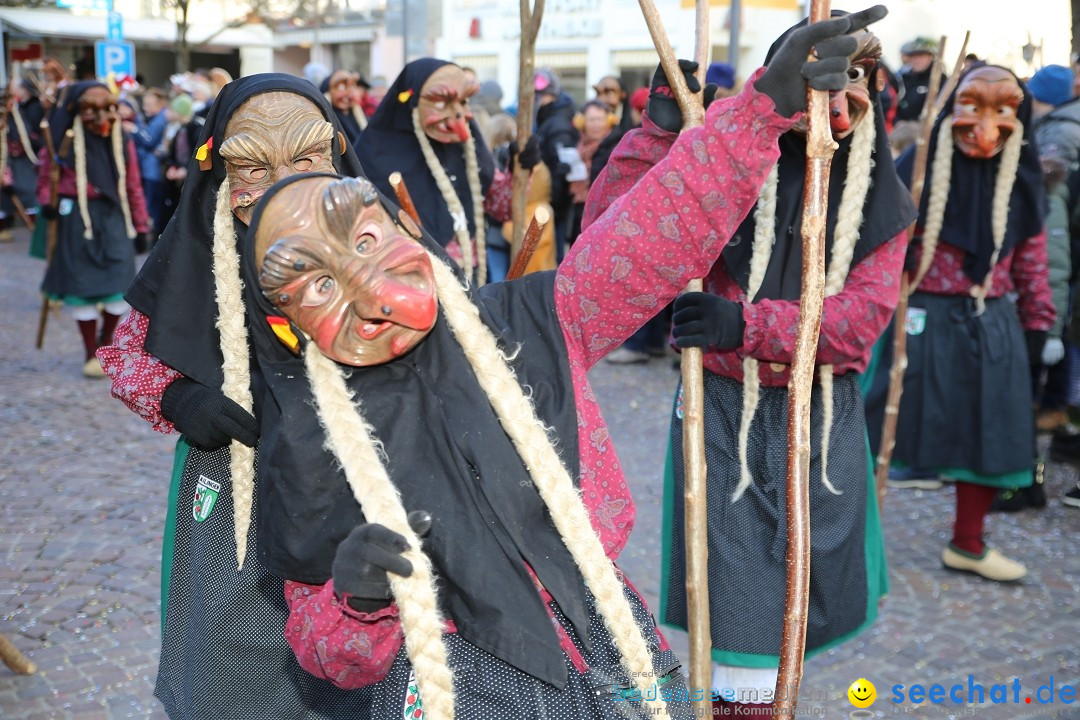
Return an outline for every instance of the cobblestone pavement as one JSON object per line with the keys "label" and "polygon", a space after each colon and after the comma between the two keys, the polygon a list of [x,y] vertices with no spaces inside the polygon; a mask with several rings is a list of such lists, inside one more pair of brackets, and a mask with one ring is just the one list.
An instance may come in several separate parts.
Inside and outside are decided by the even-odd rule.
{"label": "cobblestone pavement", "polygon": [[[109,396],[107,381],[82,378],[80,341],[69,316],[51,316],[44,350],[33,349],[42,263],[27,257],[25,233],[12,244],[0,245],[0,307],[4,307],[0,353],[0,632],[39,666],[37,675],[19,677],[0,665],[0,717],[4,720],[165,718],[152,694],[158,646],[160,546],[173,444]],[[1080,705],[1039,705],[1035,692],[1041,685],[1080,685],[1080,612],[1076,607],[1080,575],[1077,547],[1080,513],[1058,501],[1074,480],[1073,470],[1053,464],[1048,470],[1049,506],[1044,510],[992,516],[988,523],[991,543],[1028,564],[1032,573],[1022,586],[1002,586],[944,572],[937,557],[948,538],[953,502],[952,490],[895,492],[885,498],[885,536],[889,551],[891,588],[877,623],[860,637],[807,662],[798,717],[848,718],[853,709],[844,694],[851,682],[863,676],[877,685],[876,717],[1025,719],[1080,718]],[[654,359],[645,365],[617,367],[601,363],[591,376],[638,503],[638,525],[620,563],[654,607],[659,593],[660,475],[671,399],[677,376],[667,359]],[[898,706],[891,702],[892,685],[967,684],[969,675],[982,686],[1021,681],[1020,704],[968,706],[953,703]],[[672,643],[682,653],[686,637],[672,632]]]}

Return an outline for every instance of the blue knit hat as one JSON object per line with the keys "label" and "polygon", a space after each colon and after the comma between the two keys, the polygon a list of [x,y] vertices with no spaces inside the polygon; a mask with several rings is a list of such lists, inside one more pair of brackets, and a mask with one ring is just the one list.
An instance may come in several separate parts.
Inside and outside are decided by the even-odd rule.
{"label": "blue knit hat", "polygon": [[1048,65],[1038,70],[1028,83],[1028,88],[1036,100],[1055,106],[1065,103],[1073,98],[1074,73],[1071,69],[1060,65]]}
{"label": "blue knit hat", "polygon": [[706,84],[713,83],[722,88],[730,89],[734,87],[735,79],[735,70],[730,64],[722,62],[714,62],[709,65],[706,72]]}

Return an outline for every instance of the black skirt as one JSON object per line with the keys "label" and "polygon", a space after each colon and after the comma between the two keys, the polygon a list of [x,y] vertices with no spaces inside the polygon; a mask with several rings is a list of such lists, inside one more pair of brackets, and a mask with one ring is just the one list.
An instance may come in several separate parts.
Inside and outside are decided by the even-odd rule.
{"label": "black skirt", "polygon": [[84,225],[76,199],[61,198],[60,210],[68,212],[58,217],[57,244],[42,284],[42,291],[56,296],[91,299],[123,294],[134,279],[135,269],[135,254],[134,241],[128,237],[122,211],[117,205],[106,199],[88,200],[88,209],[94,234],[89,240],[84,237]]}
{"label": "black skirt", "polygon": [[[36,195],[37,167],[27,156],[9,156],[8,165],[12,174],[14,195],[18,198],[28,213],[33,213],[38,204]],[[0,198],[0,208],[8,215],[18,215],[14,204],[11,198],[4,194]]]}
{"label": "black skirt", "polygon": [[[974,300],[965,296],[947,296],[916,293],[911,297],[906,324],[908,364],[905,374],[894,454],[895,460],[918,468],[963,469],[980,476],[998,476],[1030,470],[1035,453],[1030,373],[1025,339],[1013,301],[1002,298],[987,300],[985,312],[976,316]],[[881,367],[878,372],[888,372],[888,367]]]}
{"label": "black skirt", "polygon": [[[707,471],[708,571],[713,661],[738,666],[764,666],[779,653],[786,587],[786,504],[788,392],[785,387],[763,387],[748,439],[748,463],[754,480],[739,500],[731,501],[740,477],[738,434],[743,402],[743,385],[734,379],[705,372],[705,436]],[[815,385],[811,406],[810,516],[811,520],[810,600],[806,641],[807,652],[830,645],[861,629],[871,617],[868,607],[876,603],[879,587],[870,587],[868,576],[867,522],[878,522],[868,511],[868,464],[862,401],[855,372],[834,378],[833,399],[834,413],[830,435],[827,476],[840,495],[832,494],[821,482],[822,406],[820,388]],[[673,507],[667,510],[672,525],[663,622],[682,628],[687,628],[684,515],[681,511],[684,477],[682,447],[681,386],[672,419],[674,480]]]}

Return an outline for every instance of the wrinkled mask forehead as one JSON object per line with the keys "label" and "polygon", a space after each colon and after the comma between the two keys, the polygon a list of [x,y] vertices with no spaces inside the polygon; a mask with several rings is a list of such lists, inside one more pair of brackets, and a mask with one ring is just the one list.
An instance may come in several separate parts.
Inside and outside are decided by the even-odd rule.
{"label": "wrinkled mask forehead", "polygon": [[959,83],[956,93],[953,110],[953,134],[956,147],[971,158],[988,159],[1000,153],[1009,137],[1015,132],[1023,130],[1017,114],[1024,99],[1023,91],[1014,75],[1002,67],[984,66],[971,71]]}
{"label": "wrinkled mask forehead", "polygon": [[255,203],[275,182],[295,174],[310,172],[336,172],[333,164],[336,136],[334,126],[325,118],[317,105],[305,97],[290,92],[270,92],[252,96],[229,117],[224,136],[219,142],[219,153],[225,163],[230,192],[230,205],[235,215],[246,224],[250,222]]}
{"label": "wrinkled mask forehead", "polygon": [[417,107],[425,134],[433,141],[443,143],[465,142],[470,137],[469,122],[473,117],[468,100],[478,91],[478,86],[470,82],[461,68],[452,64],[442,66],[429,76],[421,88]]}
{"label": "wrinkled mask forehead", "polygon": [[372,184],[364,179],[303,178],[278,190],[262,209],[256,233],[254,249],[261,293],[328,357],[340,363],[357,366],[377,365],[395,359],[420,343],[434,325],[438,313],[431,262],[426,250],[417,240],[420,230],[401,212],[396,220],[385,208]]}

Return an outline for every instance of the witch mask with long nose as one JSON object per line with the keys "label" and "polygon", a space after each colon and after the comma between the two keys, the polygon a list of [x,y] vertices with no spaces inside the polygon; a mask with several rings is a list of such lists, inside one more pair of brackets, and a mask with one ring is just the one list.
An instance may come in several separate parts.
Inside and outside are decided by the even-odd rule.
{"label": "witch mask with long nose", "polygon": [[473,116],[468,100],[478,91],[478,85],[470,82],[460,67],[452,64],[442,66],[432,73],[421,88],[417,105],[421,123],[425,133],[431,140],[441,143],[464,143],[469,137],[469,122]]}
{"label": "witch mask with long nose", "polygon": [[399,211],[397,222],[382,204],[379,194],[367,179],[315,176],[296,180],[266,199],[255,237],[255,261],[263,294],[276,308],[307,335],[325,356],[346,365],[367,366],[385,363],[404,354],[421,342],[435,324],[438,308],[431,259],[418,241],[419,229],[405,213]]}

